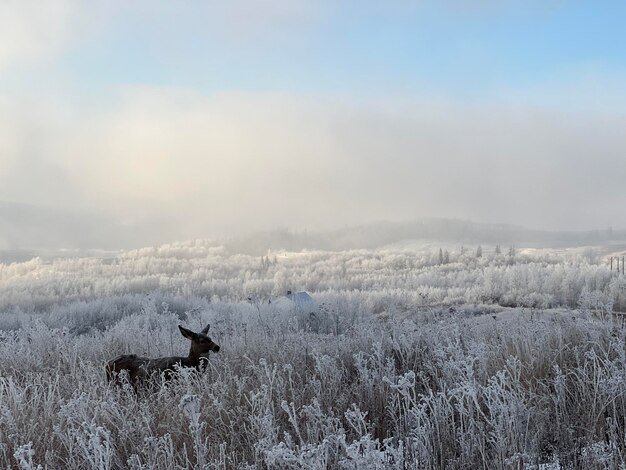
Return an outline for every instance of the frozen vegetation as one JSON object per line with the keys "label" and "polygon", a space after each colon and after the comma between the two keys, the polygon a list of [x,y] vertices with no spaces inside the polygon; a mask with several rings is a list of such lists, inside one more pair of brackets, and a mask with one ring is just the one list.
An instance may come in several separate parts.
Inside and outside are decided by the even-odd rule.
{"label": "frozen vegetation", "polygon": [[[626,465],[626,331],[613,311],[622,310],[625,282],[592,250],[550,252],[503,249],[495,254],[493,247],[418,251],[376,251],[272,253],[262,257],[231,254],[224,248],[204,241],[132,251],[111,259],[77,258],[0,265],[0,465],[4,468],[219,468],[399,469],[412,468],[618,468]],[[179,334],[177,324],[198,330],[208,322],[220,352],[210,355],[207,371],[199,376],[183,369],[175,381],[166,385],[158,377],[136,394],[131,387],[108,385],[103,364],[119,355],[132,353],[152,357],[186,354],[190,343]],[[278,299],[289,290],[308,290],[319,306],[300,308]]]}

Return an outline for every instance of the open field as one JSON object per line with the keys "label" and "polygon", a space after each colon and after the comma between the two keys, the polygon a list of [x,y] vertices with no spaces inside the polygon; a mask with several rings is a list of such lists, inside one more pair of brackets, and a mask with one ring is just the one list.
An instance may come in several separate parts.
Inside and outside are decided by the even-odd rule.
{"label": "open field", "polygon": [[[198,242],[134,251],[112,258],[37,260],[0,267],[0,466],[27,468],[355,468],[617,468],[626,462],[626,331],[610,313],[620,306],[624,278],[614,274],[594,251],[495,253],[488,248],[477,258],[475,248],[449,251],[447,264],[440,264],[438,250],[271,253],[263,258],[230,254],[225,249]],[[116,387],[105,382],[104,363],[121,354],[134,353],[151,357],[185,354],[190,344],[178,333],[178,323],[197,330],[210,321],[212,337],[222,348],[210,356],[207,371],[199,376],[182,369],[178,380],[165,386],[159,381],[135,394],[130,387]],[[288,289],[310,291],[317,307],[292,305],[280,298]]]}

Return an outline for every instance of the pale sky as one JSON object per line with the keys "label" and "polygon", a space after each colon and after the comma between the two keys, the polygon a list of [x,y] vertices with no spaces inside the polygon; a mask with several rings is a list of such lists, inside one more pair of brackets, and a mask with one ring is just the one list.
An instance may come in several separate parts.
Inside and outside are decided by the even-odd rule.
{"label": "pale sky", "polygon": [[[318,230],[382,220],[402,221],[435,216],[554,229],[626,228],[623,215],[626,199],[626,3],[622,1],[427,0],[379,2],[286,0],[210,2],[191,1],[53,0],[0,0],[0,203],[16,203],[52,214],[70,214],[94,233],[110,234],[119,226],[135,232],[134,244],[213,237],[276,227]],[[20,223],[6,217],[0,204],[0,228],[12,234],[0,234],[0,246],[37,245],[36,234],[28,233],[28,243],[20,243]],[[70,246],[76,242],[69,236],[54,243]]]}

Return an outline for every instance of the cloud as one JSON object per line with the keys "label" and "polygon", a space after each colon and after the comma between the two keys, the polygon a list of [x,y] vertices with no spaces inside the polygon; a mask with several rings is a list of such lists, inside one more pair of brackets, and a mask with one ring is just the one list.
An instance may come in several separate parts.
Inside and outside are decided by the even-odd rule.
{"label": "cloud", "polygon": [[74,190],[78,186],[68,179],[68,162],[63,153],[63,142],[72,137],[67,131],[75,124],[64,120],[63,105],[53,100],[7,97],[0,94],[0,201],[13,201],[27,203],[38,203],[44,201],[54,201],[57,205],[70,204],[78,198]]}
{"label": "cloud", "polygon": [[272,224],[297,220],[305,223],[307,208],[297,202],[305,200],[322,185],[331,165],[332,149],[324,147],[328,136],[323,123],[323,111],[305,100],[281,94],[251,94],[225,93],[207,97],[170,90],[137,88],[126,92],[122,105],[110,113],[82,123],[72,151],[73,160],[67,166],[84,190],[90,190],[99,204],[120,208],[119,212],[130,216],[138,211],[147,216],[166,213],[187,225],[201,222],[205,229],[213,223],[219,226],[244,226]]}
{"label": "cloud", "polygon": [[43,2],[35,0],[3,0],[0,4],[0,69],[7,66],[36,60],[44,60],[54,57],[62,48],[68,38],[72,17],[75,11],[74,1],[66,0],[48,0]]}
{"label": "cloud", "polygon": [[[380,219],[404,220],[424,216],[457,217],[551,228],[587,228],[608,226],[616,210],[626,202],[620,179],[626,172],[624,118],[603,114],[573,115],[544,110],[465,105],[440,101],[360,102],[274,93],[221,93],[208,96],[172,89],[138,87],[126,89],[109,111],[56,124],[56,131],[30,135],[37,126],[22,127],[22,134],[32,137],[16,142],[0,138],[12,160],[0,197],[12,200],[51,204],[99,213],[123,223],[167,227],[167,237],[184,238],[211,236],[230,230],[285,227],[329,228]],[[49,125],[50,116],[40,116]]]}
{"label": "cloud", "polygon": [[87,3],[76,0],[1,0],[0,5],[0,70],[13,66],[35,63],[51,63],[69,49],[101,40],[103,36],[120,34],[130,27],[138,37],[148,38],[158,46],[160,42],[176,43],[191,33],[193,40],[187,38],[186,47],[198,40],[210,42],[216,40],[226,45],[251,45],[263,38],[284,38],[284,34],[296,34],[318,18],[323,8],[319,2],[304,0],[287,1],[283,0],[235,0],[227,2],[194,2],[191,8],[182,8],[180,4],[159,0],[128,2],[120,0],[95,0]]}
{"label": "cloud", "polygon": [[229,2],[220,2],[218,6],[214,5],[209,15],[214,25],[220,27],[223,34],[232,38],[232,34],[250,36],[254,37],[261,33],[266,33],[272,29],[283,27],[289,27],[289,29],[296,29],[309,22],[318,18],[323,7],[321,2],[316,2],[308,0],[273,0],[269,1],[259,0],[237,0]]}

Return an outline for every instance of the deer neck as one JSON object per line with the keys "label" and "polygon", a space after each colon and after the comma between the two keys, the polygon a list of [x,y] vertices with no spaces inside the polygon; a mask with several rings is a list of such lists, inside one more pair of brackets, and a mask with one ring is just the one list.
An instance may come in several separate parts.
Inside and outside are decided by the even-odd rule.
{"label": "deer neck", "polygon": [[190,366],[198,368],[200,364],[200,360],[201,356],[194,350],[193,345],[191,345],[188,357],[189,364]]}

